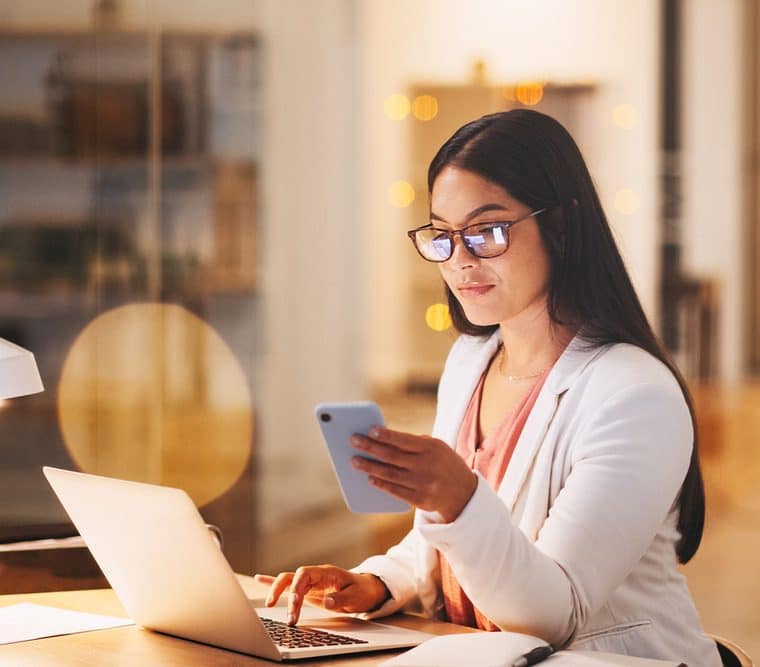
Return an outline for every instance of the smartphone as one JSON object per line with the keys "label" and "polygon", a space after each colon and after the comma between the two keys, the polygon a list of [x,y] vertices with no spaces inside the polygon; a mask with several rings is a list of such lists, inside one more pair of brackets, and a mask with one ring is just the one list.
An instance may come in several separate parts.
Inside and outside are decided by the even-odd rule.
{"label": "smartphone", "polygon": [[348,439],[354,434],[366,435],[372,426],[384,426],[384,421],[379,407],[374,402],[322,403],[315,408],[316,417],[329,453],[333,468],[337,477],[346,504],[351,511],[357,513],[399,513],[408,511],[410,507],[407,503],[371,485],[366,473],[355,469],[351,464],[351,458],[358,455],[373,458],[351,447]]}

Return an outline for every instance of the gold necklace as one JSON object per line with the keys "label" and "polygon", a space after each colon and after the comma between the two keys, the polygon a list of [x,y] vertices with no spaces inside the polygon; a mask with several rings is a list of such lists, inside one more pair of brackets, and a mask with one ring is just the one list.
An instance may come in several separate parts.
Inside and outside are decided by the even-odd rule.
{"label": "gold necklace", "polygon": [[498,366],[498,372],[506,381],[511,382],[536,378],[540,376],[546,372],[547,368],[535,373],[524,375],[515,375],[505,374],[503,370],[503,362],[506,355],[504,346],[502,346]]}

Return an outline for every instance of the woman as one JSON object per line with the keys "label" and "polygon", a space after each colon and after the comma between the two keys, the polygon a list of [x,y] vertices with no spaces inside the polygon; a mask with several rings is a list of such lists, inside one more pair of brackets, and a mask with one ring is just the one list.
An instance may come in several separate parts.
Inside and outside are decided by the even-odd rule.
{"label": "woman", "polygon": [[605,651],[712,666],[721,664],[714,643],[703,635],[693,602],[675,564],[688,562],[699,546],[705,514],[691,403],[684,380],[659,346],[636,296],[580,152],[564,127],[544,114],[522,109],[485,116],[462,127],[441,148],[429,167],[430,223],[408,233],[423,259],[439,263],[454,324],[462,334],[452,347],[440,382],[433,438],[379,428],[351,440],[358,453],[370,453],[380,462],[356,457],[353,462],[378,487],[416,506],[415,527],[398,545],[348,571],[327,564],[258,579],[271,584],[269,605],[287,590],[290,622],[295,624],[304,599],[331,609],[378,617],[415,606],[425,613],[485,629],[522,631],[543,638],[555,646]]}

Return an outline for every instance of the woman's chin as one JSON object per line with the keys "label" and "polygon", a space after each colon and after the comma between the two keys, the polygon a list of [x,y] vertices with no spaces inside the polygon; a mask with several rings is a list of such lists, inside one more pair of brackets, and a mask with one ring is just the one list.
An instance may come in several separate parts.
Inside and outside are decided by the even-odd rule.
{"label": "woman's chin", "polygon": [[493,317],[489,317],[488,315],[481,312],[471,312],[465,309],[464,313],[468,321],[475,326],[492,326],[498,324],[499,320]]}

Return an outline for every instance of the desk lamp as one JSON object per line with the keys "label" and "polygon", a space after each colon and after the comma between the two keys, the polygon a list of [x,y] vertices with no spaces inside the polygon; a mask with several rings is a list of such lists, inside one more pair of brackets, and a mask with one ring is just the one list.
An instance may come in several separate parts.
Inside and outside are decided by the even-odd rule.
{"label": "desk lamp", "polygon": [[12,398],[40,392],[44,389],[33,354],[26,350],[0,337],[0,399]]}

